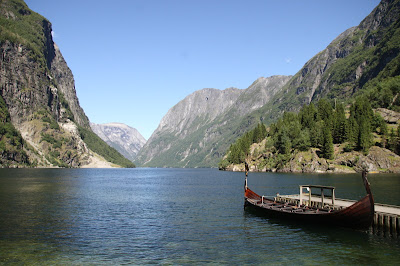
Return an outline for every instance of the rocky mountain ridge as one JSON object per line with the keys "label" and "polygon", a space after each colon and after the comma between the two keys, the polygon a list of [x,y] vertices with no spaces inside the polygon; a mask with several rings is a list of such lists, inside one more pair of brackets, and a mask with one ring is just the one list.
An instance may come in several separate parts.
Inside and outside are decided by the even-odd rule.
{"label": "rocky mountain ridge", "polygon": [[[240,135],[243,131],[237,118],[241,119],[254,110],[258,106],[263,106],[291,78],[287,76],[274,76],[267,78],[259,78],[248,88],[243,90],[230,88],[224,90],[210,89],[205,89],[194,92],[170,109],[160,122],[159,126],[139,153],[135,162],[141,165],[148,166],[181,167],[217,166],[217,159],[225,152],[234,138]],[[257,119],[249,118],[248,123],[255,124]]]}
{"label": "rocky mountain ridge", "polygon": [[385,78],[400,75],[399,64],[400,60],[398,38],[400,23],[400,2],[396,0],[383,0],[360,24],[345,31],[329,44],[328,47],[309,60],[304,66],[292,79],[285,88],[289,95],[279,94],[275,100],[285,111],[298,111],[303,104],[308,104],[312,101],[317,101],[324,97],[328,98],[347,99],[359,94],[370,86],[374,86]]}
{"label": "rocky mountain ridge", "polygon": [[138,132],[138,130],[127,125],[120,123],[112,123],[100,124],[90,123],[91,129],[103,140],[112,147],[113,147],[128,159],[132,161],[136,158],[137,154],[144,145],[146,143],[146,139]]}
{"label": "rocky mountain ridge", "polygon": [[[273,122],[286,111],[292,111],[297,112],[303,105],[323,98],[336,99],[345,102],[362,93],[366,93],[388,78],[400,75],[399,41],[397,36],[400,36],[400,0],[383,0],[360,24],[345,31],[329,44],[327,48],[312,58],[292,77],[282,79],[274,85],[262,86],[262,80],[272,80],[272,77],[255,81],[251,86],[238,95],[235,103],[213,119],[209,119],[207,112],[198,113],[184,106],[195,106],[196,102],[189,104],[187,99],[183,100],[170,110],[139,154],[136,162],[140,165],[163,167],[192,167],[215,166],[229,146],[239,136],[253,127],[260,121],[266,124]],[[256,90],[259,85],[261,90]]]}
{"label": "rocky mountain ridge", "polygon": [[[92,132],[89,125],[89,120],[80,106],[76,95],[74,78],[59,49],[53,40],[51,23],[45,18],[29,9],[25,2],[21,0],[3,0],[0,4],[0,95],[4,103],[3,112],[7,113],[11,124],[7,124],[7,120],[1,122],[0,126],[4,128],[0,135],[1,152],[0,163],[2,167],[82,167],[89,166],[94,167],[100,162],[101,167],[108,167],[120,165],[134,166],[112,149]],[[16,145],[22,154],[26,154],[27,160],[22,161],[13,159]],[[19,133],[22,137],[22,143],[17,143],[9,137]],[[12,131],[11,127],[15,127],[16,131]]]}

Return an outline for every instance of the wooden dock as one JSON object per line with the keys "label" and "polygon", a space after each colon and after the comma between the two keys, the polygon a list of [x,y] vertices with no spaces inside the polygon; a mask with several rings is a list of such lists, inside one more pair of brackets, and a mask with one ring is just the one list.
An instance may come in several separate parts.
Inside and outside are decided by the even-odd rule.
{"label": "wooden dock", "polygon": [[[400,235],[400,206],[387,205],[383,204],[375,203],[375,211],[373,225],[371,229],[378,230],[392,234],[394,236]],[[344,199],[334,198],[333,202],[332,197],[326,196],[323,197],[315,195],[306,195],[302,194],[302,200],[303,204],[319,208],[322,208],[323,206],[331,208],[338,209],[350,206],[357,201]],[[300,198],[300,194],[288,195],[280,195],[278,194],[273,198],[277,201],[282,201],[292,203],[299,204]],[[334,204],[332,206],[332,201]]]}

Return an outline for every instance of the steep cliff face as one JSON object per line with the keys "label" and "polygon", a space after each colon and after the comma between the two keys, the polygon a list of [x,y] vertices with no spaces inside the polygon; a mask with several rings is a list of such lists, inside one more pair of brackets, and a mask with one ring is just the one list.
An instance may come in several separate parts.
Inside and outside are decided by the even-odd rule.
{"label": "steep cliff face", "polygon": [[54,52],[54,56],[50,63],[50,69],[52,77],[54,78],[58,86],[57,87],[64,96],[68,103],[68,107],[72,114],[75,122],[79,125],[86,128],[90,127],[88,119],[80,105],[76,94],[74,78],[72,73],[64,59],[62,55],[58,46],[53,42]]}
{"label": "steep cliff face", "polygon": [[350,28],[340,35],[324,50],[309,60],[287,85],[287,91],[292,95],[291,99],[281,93],[277,102],[286,104],[288,100],[293,101],[293,105],[284,109],[289,109],[297,110],[303,104],[307,104],[314,100],[318,100],[324,97],[333,98],[345,99],[354,95],[375,82],[388,77],[392,77],[400,74],[399,64],[400,60],[399,51],[400,1],[396,0],[384,0],[356,27]]}
{"label": "steep cliff face", "polygon": [[184,138],[188,134],[195,132],[202,123],[197,123],[199,118],[206,120],[211,121],[221,114],[234,104],[241,93],[240,89],[230,88],[222,91],[215,89],[205,89],[195,92],[187,97],[169,110],[161,121],[159,126],[155,132],[156,134],[159,132],[169,132]]}
{"label": "steep cliff face", "polygon": [[[68,67],[59,49],[53,41],[51,23],[44,18],[30,10],[22,1],[10,1],[2,1],[2,35],[1,50],[2,54],[1,81],[1,91],[9,109],[13,122],[17,125],[27,120],[34,112],[46,107],[57,121],[69,118],[81,126],[88,128],[89,122],[78,102],[75,89],[74,79],[71,71]],[[64,115],[67,111],[73,114],[69,117]]]}
{"label": "steep cliff face", "polygon": [[58,117],[59,115],[60,107],[57,103],[58,96],[56,87],[49,76],[41,69],[41,65],[31,59],[30,55],[31,51],[21,44],[16,43],[12,43],[7,40],[1,43],[2,62],[0,71],[2,77],[0,81],[1,91],[1,95],[5,101],[11,116],[12,121],[16,126],[25,121],[37,110],[46,106],[53,116]]}
{"label": "steep cliff face", "polygon": [[115,123],[99,124],[91,123],[90,125],[94,133],[95,133],[103,140],[112,147],[113,147],[128,159],[132,161],[134,160],[139,152],[146,142],[145,138],[139,133],[137,129],[133,128],[121,123]]}
{"label": "steep cliff face", "polygon": [[[0,4],[0,91],[0,95],[10,116],[10,121],[21,134],[23,138],[22,149],[26,151],[29,158],[28,166],[47,166],[80,167],[87,165],[93,165],[94,157],[99,158],[82,139],[82,131],[85,130],[86,136],[91,133],[88,119],[79,104],[76,94],[73,76],[60,51],[53,41],[51,23],[43,17],[29,9],[27,5],[21,0],[3,0]],[[1,134],[0,141],[8,144],[13,145],[5,135]],[[107,146],[96,140],[95,144]],[[112,164],[102,163],[103,167]],[[15,162],[15,166],[19,166],[19,162]]]}
{"label": "steep cliff face", "polygon": [[168,111],[161,121],[159,126],[140,152],[136,161],[140,164],[146,166],[171,167],[216,167],[219,159],[225,152],[232,140],[241,134],[246,129],[241,126],[241,120],[246,120],[249,126],[259,123],[259,119],[246,117],[253,109],[263,105],[270,100],[273,95],[280,90],[290,78],[286,76],[275,76],[267,78],[259,78],[246,90],[231,88],[225,90],[205,89],[195,92],[184,99]]}

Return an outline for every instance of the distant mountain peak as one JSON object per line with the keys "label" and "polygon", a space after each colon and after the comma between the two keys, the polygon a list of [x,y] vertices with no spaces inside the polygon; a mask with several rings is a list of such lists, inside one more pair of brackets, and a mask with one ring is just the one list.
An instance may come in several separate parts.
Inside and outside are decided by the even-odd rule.
{"label": "distant mountain peak", "polygon": [[92,130],[102,139],[108,144],[113,147],[128,159],[132,161],[135,159],[137,154],[146,142],[146,139],[140,134],[138,130],[127,125],[122,123],[116,122],[109,123],[101,124],[90,123]]}
{"label": "distant mountain peak", "polygon": [[[196,91],[189,95],[172,107],[162,119],[158,127],[141,151],[135,161],[146,166],[169,167],[185,167],[216,166],[220,155],[224,154],[232,139],[243,133],[238,123],[245,116],[253,111],[253,106],[262,106],[266,102],[286,84],[290,77],[286,76],[274,76],[267,78],[258,78],[248,89],[229,88],[222,90],[207,88]],[[250,120],[250,124],[259,123],[255,120]]]}

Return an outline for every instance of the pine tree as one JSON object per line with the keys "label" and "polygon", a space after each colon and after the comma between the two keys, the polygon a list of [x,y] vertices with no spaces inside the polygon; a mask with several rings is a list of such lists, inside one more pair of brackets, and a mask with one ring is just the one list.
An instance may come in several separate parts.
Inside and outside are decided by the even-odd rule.
{"label": "pine tree", "polygon": [[232,163],[237,164],[239,160],[239,152],[237,146],[238,145],[233,144],[230,146],[229,153],[227,159],[230,163]]}
{"label": "pine tree", "polygon": [[302,130],[298,139],[298,141],[296,147],[298,149],[301,151],[307,151],[311,146],[310,133],[309,129],[305,129],[303,130]]}
{"label": "pine tree", "polygon": [[261,141],[262,137],[261,136],[261,129],[259,125],[259,124],[255,127],[253,137],[253,143],[257,143]]}
{"label": "pine tree", "polygon": [[267,133],[265,127],[262,123],[260,123],[254,128],[253,133],[253,143],[257,143],[260,142],[266,137]]}
{"label": "pine tree", "polygon": [[314,127],[318,117],[318,112],[314,104],[312,103],[309,104],[311,105],[304,105],[300,111],[298,116],[303,129],[305,128],[309,128],[310,129]]}
{"label": "pine tree", "polygon": [[262,140],[267,137],[268,133],[264,124],[262,123],[260,123],[261,134]]}
{"label": "pine tree", "polygon": [[366,155],[368,153],[369,149],[372,145],[372,136],[370,128],[370,123],[366,120],[362,120],[360,125],[358,137],[358,149],[363,151]]}
{"label": "pine tree", "polygon": [[310,137],[311,147],[318,148],[322,145],[322,130],[324,126],[324,122],[323,121],[319,121],[313,125],[310,129]]}
{"label": "pine tree", "polygon": [[301,135],[302,131],[302,127],[299,121],[299,119],[295,119],[289,123],[289,125],[288,129],[289,129],[288,133],[290,138],[292,142],[292,147],[298,150],[300,142],[302,142],[301,138],[304,137]]}
{"label": "pine tree", "polygon": [[397,137],[400,138],[400,125],[398,125],[397,128]]}
{"label": "pine tree", "polygon": [[354,117],[350,117],[346,122],[346,136],[345,140],[348,142],[347,149],[349,151],[355,149],[357,142],[358,135],[359,129],[357,122]]}
{"label": "pine tree", "polygon": [[396,154],[400,154],[400,125],[398,125],[397,128],[397,148],[395,152]]}
{"label": "pine tree", "polygon": [[327,99],[321,99],[318,103],[318,114],[319,118],[325,122],[325,125],[332,129],[333,125],[333,110],[332,106]]}
{"label": "pine tree", "polygon": [[373,110],[367,97],[363,96],[362,97],[358,97],[355,102],[352,106],[351,109],[351,114],[350,112],[351,117],[355,118],[360,127],[362,119],[363,120],[367,120],[371,125],[374,115]]}
{"label": "pine tree", "polygon": [[372,123],[374,119],[374,114],[368,98],[364,96],[357,98],[355,102],[351,107],[350,116],[349,121],[352,123],[356,122],[358,131],[356,131],[356,124],[352,125],[355,129],[349,128],[354,131],[352,133],[352,142],[355,138],[357,148],[367,154],[369,150],[373,143],[372,134]]}
{"label": "pine tree", "polygon": [[381,107],[387,108],[391,105],[394,98],[394,96],[392,90],[387,87],[384,87],[380,92],[379,102]]}
{"label": "pine tree", "polygon": [[280,153],[285,155],[290,153],[292,146],[292,144],[288,133],[286,127],[282,127],[278,134],[277,139],[276,143],[275,141],[275,146],[279,152]]}
{"label": "pine tree", "polygon": [[336,107],[334,115],[335,119],[334,120],[333,137],[334,143],[343,143],[346,137],[346,118],[343,104],[339,103]]}
{"label": "pine tree", "polygon": [[[244,154],[248,153],[250,147],[253,142],[252,141],[252,137],[253,137],[251,132],[247,132],[243,137],[239,139],[238,144],[240,152]],[[240,157],[241,162],[245,161],[244,160],[244,156],[245,155],[241,156]]]}
{"label": "pine tree", "polygon": [[322,156],[327,159],[332,159],[334,154],[333,140],[330,128],[328,126],[324,126],[322,131],[323,135],[322,151]]}
{"label": "pine tree", "polygon": [[386,148],[388,144],[388,128],[386,123],[382,117],[378,114],[376,115],[377,121],[377,127],[379,127],[379,133],[381,136],[381,146],[384,148]]}
{"label": "pine tree", "polygon": [[389,138],[388,144],[388,148],[392,151],[394,152],[396,151],[397,141],[396,135],[393,127],[391,130],[391,132]]}

